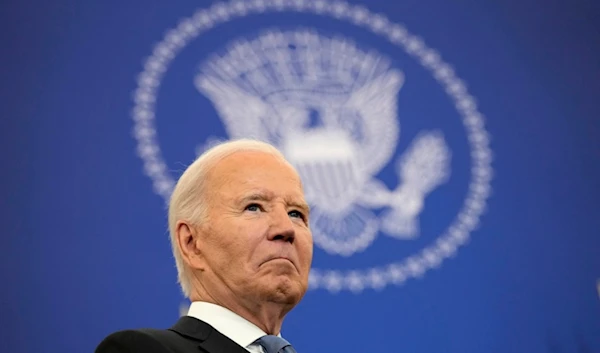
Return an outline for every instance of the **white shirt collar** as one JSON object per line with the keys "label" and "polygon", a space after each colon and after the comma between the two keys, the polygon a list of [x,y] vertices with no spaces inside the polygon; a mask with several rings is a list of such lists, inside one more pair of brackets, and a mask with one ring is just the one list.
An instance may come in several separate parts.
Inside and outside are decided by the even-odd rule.
{"label": "white shirt collar", "polygon": [[259,338],[267,334],[255,325],[237,314],[225,308],[215,304],[197,301],[192,302],[187,315],[198,319],[205,322],[230,339],[242,347],[248,347]]}

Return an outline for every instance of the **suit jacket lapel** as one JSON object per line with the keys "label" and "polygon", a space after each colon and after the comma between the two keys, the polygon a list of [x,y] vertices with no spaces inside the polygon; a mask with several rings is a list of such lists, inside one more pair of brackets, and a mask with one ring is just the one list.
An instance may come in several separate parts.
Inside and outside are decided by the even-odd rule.
{"label": "suit jacket lapel", "polygon": [[179,319],[178,321],[170,330],[174,331],[185,337],[198,341],[199,348],[210,353],[249,353],[245,348],[240,346],[216,330],[208,324],[193,317],[185,316]]}

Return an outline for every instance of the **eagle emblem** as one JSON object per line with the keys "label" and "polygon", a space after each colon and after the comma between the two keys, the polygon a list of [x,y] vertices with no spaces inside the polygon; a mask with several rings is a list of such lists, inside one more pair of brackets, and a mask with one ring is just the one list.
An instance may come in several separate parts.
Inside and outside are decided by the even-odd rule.
{"label": "eagle emblem", "polygon": [[313,209],[311,219],[315,244],[330,254],[348,256],[366,249],[380,233],[399,239],[413,239],[419,236],[419,215],[423,209],[426,196],[447,180],[450,173],[450,151],[440,131],[425,131],[420,133],[395,163],[399,185],[388,186],[375,177],[394,155],[400,135],[397,108],[397,97],[405,81],[405,73],[392,67],[387,58],[373,51],[366,52],[346,38],[325,36],[310,30],[284,31],[271,30],[261,33],[252,39],[240,39],[230,45],[221,53],[214,54],[201,64],[194,79],[195,86],[201,94],[210,99],[223,122],[229,138],[253,137],[276,145],[297,169],[303,181],[307,199]]}

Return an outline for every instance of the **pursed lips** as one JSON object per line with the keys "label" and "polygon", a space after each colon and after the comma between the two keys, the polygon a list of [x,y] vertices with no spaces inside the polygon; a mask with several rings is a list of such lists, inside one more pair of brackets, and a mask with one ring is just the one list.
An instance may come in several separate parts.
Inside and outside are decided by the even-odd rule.
{"label": "pursed lips", "polygon": [[286,260],[290,262],[296,269],[297,267],[294,261],[290,257],[284,256],[273,256],[268,258],[262,263],[264,264],[271,261],[276,260]]}

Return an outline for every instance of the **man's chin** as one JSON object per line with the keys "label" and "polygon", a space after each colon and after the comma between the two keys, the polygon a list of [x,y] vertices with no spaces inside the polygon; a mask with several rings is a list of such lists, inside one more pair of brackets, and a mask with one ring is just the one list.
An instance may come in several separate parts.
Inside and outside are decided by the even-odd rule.
{"label": "man's chin", "polygon": [[279,277],[271,281],[267,286],[265,295],[269,298],[270,301],[282,304],[293,305],[297,304],[301,299],[306,291],[306,287],[297,281],[293,280],[288,277],[278,276]]}

